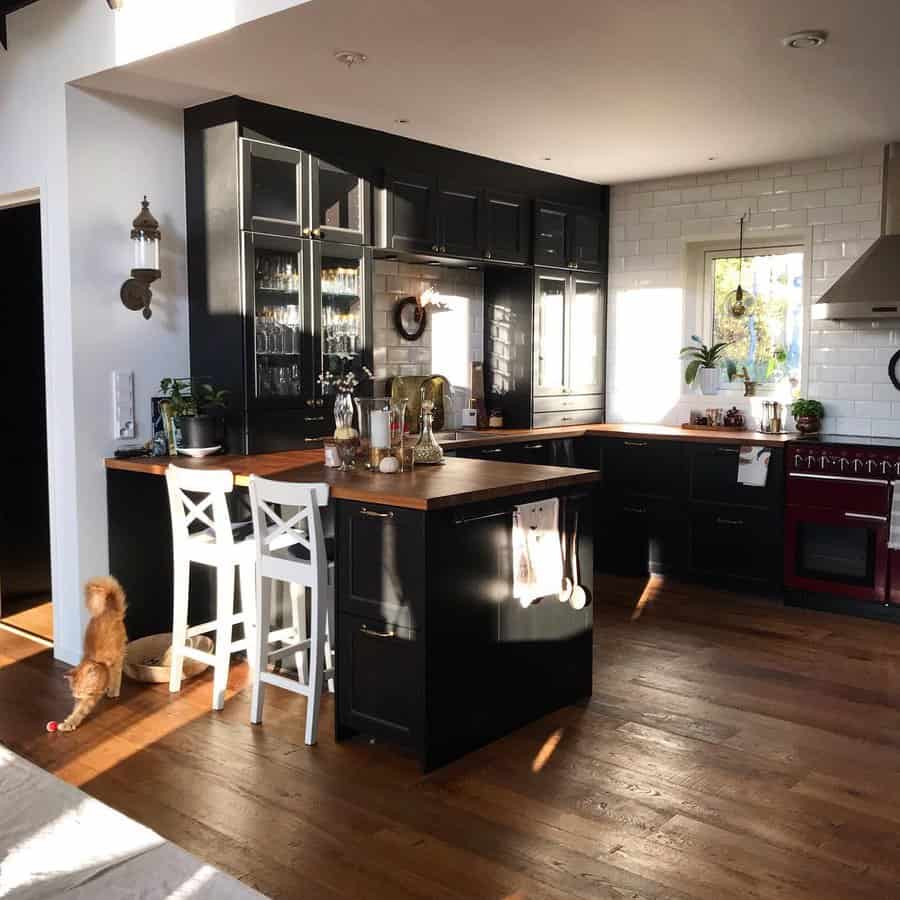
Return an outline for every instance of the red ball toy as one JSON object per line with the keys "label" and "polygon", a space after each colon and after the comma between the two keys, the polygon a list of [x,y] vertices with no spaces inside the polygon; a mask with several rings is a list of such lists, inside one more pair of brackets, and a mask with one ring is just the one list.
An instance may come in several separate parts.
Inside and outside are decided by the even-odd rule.
{"label": "red ball toy", "polygon": [[52,720],[47,723],[46,728],[47,731],[52,733],[57,731],[58,727],[58,723]]}

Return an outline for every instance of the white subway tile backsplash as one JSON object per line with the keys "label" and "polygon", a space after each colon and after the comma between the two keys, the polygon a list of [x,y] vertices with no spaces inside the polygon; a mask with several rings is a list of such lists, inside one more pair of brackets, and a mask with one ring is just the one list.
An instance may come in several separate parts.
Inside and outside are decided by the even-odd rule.
{"label": "white subway tile backsplash", "polygon": [[731,199],[741,197],[743,193],[741,184],[736,182],[735,183],[715,184],[710,187],[710,199]]}
{"label": "white subway tile backsplash", "polygon": [[681,202],[686,203],[704,202],[711,199],[711,191],[710,186],[700,186],[687,189],[681,192]]}
{"label": "white subway tile backsplash", "polygon": [[881,168],[877,166],[872,166],[861,168],[844,170],[844,183],[846,186],[857,185],[873,185],[880,184],[881,180]]}
{"label": "white subway tile backsplash", "polygon": [[818,208],[824,206],[824,191],[819,190],[791,193],[791,209],[803,209]]}
{"label": "white subway tile backsplash", "polygon": [[835,171],[826,171],[809,174],[807,177],[807,189],[813,190],[839,188],[844,186],[844,173],[839,170]]}
{"label": "white subway tile backsplash", "polygon": [[781,211],[773,214],[773,223],[775,228],[799,228],[807,225],[806,210],[792,210],[790,211]]}
{"label": "white subway tile backsplash", "polygon": [[724,180],[731,182],[744,182],[759,178],[759,171],[758,167],[751,167],[724,173]]}
{"label": "white subway tile backsplash", "polygon": [[832,241],[855,240],[859,237],[859,226],[855,223],[849,224],[836,224],[826,225],[823,232],[825,241]]}
{"label": "white subway tile backsplash", "polygon": [[855,370],[854,380],[861,383],[866,382],[871,384],[882,383],[886,377],[886,373],[884,368],[880,366],[858,366]]}
{"label": "white subway tile backsplash", "polygon": [[774,189],[774,179],[759,179],[761,180],[742,182],[742,196],[760,196],[773,193]]}
{"label": "white subway tile backsplash", "polygon": [[872,421],[871,426],[871,432],[873,435],[889,437],[900,437],[900,418],[891,418],[889,419],[877,419]]}
{"label": "white subway tile backsplash", "polygon": [[774,178],[774,189],[775,193],[790,193],[807,190],[807,177],[803,175],[791,175],[789,176]]}
{"label": "white subway tile backsplash", "polygon": [[796,161],[791,164],[791,174],[804,175],[825,171],[826,169],[826,160],[822,159],[815,159],[811,160]]}
{"label": "white subway tile backsplash", "polygon": [[653,193],[653,206],[672,205],[677,204],[681,202],[682,195],[680,190],[667,190],[663,191],[657,191]]}
{"label": "white subway tile backsplash", "polygon": [[836,420],[836,433],[844,435],[849,435],[866,436],[872,434],[872,424],[871,420],[860,418],[838,417]]}
{"label": "white subway tile backsplash", "polygon": [[643,209],[636,211],[639,215],[637,221],[644,223],[654,223],[666,221],[668,208],[662,205],[661,207],[652,207]]}
{"label": "white subway tile backsplash", "polygon": [[880,215],[879,203],[869,203],[844,207],[844,213],[843,217],[845,223],[854,223],[866,221],[873,221],[878,219]]}
{"label": "white subway tile backsplash", "polygon": [[681,221],[696,218],[696,206],[693,204],[684,204],[670,207],[666,210],[662,210],[667,213],[666,216],[669,221]]}
{"label": "white subway tile backsplash", "polygon": [[854,405],[854,414],[859,417],[873,418],[889,418],[893,415],[891,403],[887,402],[861,401],[856,401]]}
{"label": "white subway tile backsplash", "polygon": [[862,152],[857,153],[849,153],[841,156],[828,159],[826,163],[826,168],[830,170],[837,169],[848,169],[857,168],[862,166]]}
{"label": "white subway tile backsplash", "polygon": [[657,223],[652,226],[653,230],[653,237],[670,239],[680,236],[682,228],[680,220],[672,222]]}
{"label": "white subway tile backsplash", "polygon": [[844,187],[827,190],[825,193],[825,205],[829,207],[854,205],[859,203],[860,189],[857,185],[850,187]]}
{"label": "white subway tile backsplash", "polygon": [[727,211],[725,200],[715,200],[697,204],[695,213],[696,217],[701,218],[724,216]]}
{"label": "white subway tile backsplash", "polygon": [[653,236],[654,226],[652,223],[638,223],[624,226],[625,238],[629,241],[636,241],[649,238]]}
{"label": "white subway tile backsplash", "polygon": [[758,173],[758,178],[780,177],[792,174],[790,163],[780,163],[776,164],[760,167]]}
{"label": "white subway tile backsplash", "polygon": [[[764,195],[757,200],[757,207],[760,212],[770,212],[785,211],[791,209],[791,195],[787,193],[778,194]],[[750,198],[742,198],[745,202]]]}

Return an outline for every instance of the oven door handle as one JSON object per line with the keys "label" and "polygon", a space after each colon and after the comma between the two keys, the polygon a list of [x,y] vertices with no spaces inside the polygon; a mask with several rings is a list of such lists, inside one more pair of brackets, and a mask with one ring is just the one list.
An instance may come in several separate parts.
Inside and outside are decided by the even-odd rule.
{"label": "oven door handle", "polygon": [[867,514],[848,512],[844,513],[845,518],[873,521],[884,523],[888,521],[886,516]]}
{"label": "oven door handle", "polygon": [[886,486],[891,483],[886,479],[882,479],[864,478],[848,476],[823,474],[791,472],[788,474],[790,478],[804,478],[822,480],[837,481],[847,483],[861,483]]}

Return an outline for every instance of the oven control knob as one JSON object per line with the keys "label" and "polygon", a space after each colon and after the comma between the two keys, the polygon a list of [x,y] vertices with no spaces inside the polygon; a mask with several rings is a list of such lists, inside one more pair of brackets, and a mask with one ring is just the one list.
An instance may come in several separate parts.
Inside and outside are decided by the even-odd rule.
{"label": "oven control knob", "polygon": [[852,469],[855,474],[861,471],[863,467],[863,460],[858,457],[852,460]]}
{"label": "oven control knob", "polygon": [[881,461],[881,474],[887,476],[890,472],[891,465],[889,460],[885,459]]}
{"label": "oven control knob", "polygon": [[850,464],[850,461],[845,457],[841,457],[838,462],[839,469],[840,473],[846,471]]}
{"label": "oven control knob", "polygon": [[823,453],[819,459],[819,467],[821,471],[825,471],[830,461],[827,455]]}
{"label": "oven control knob", "polygon": [[898,461],[894,463],[894,469],[896,477],[900,478],[900,461]]}
{"label": "oven control knob", "polygon": [[[804,468],[805,464],[804,461],[804,457],[799,453],[795,453],[794,460],[794,468],[799,469]],[[897,464],[900,466],[900,463]]]}
{"label": "oven control knob", "polygon": [[866,467],[868,474],[875,474],[877,467],[877,460],[872,458],[871,458],[866,461]]}

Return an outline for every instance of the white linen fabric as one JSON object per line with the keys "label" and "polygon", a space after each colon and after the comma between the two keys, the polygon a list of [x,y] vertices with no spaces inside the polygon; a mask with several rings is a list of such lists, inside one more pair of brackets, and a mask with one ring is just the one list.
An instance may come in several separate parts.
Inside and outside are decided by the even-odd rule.
{"label": "white linen fabric", "polygon": [[898,483],[894,483],[892,487],[892,497],[890,521],[889,544],[889,548],[895,550],[900,550],[900,489],[898,489]]}
{"label": "white linen fabric", "polygon": [[737,477],[738,483],[748,486],[765,486],[766,482],[771,454],[771,448],[752,446],[741,446],[740,450]]}
{"label": "white linen fabric", "polygon": [[27,761],[0,744],[0,897],[12,900],[40,900],[63,897],[67,900],[109,900],[115,898],[142,900],[258,900],[264,896],[172,844],[150,830]]}
{"label": "white linen fabric", "polygon": [[551,498],[546,500],[516,506],[513,515],[513,540],[514,596],[524,608],[541,597],[555,595],[559,592],[563,574],[563,569],[559,528],[559,498]]}

